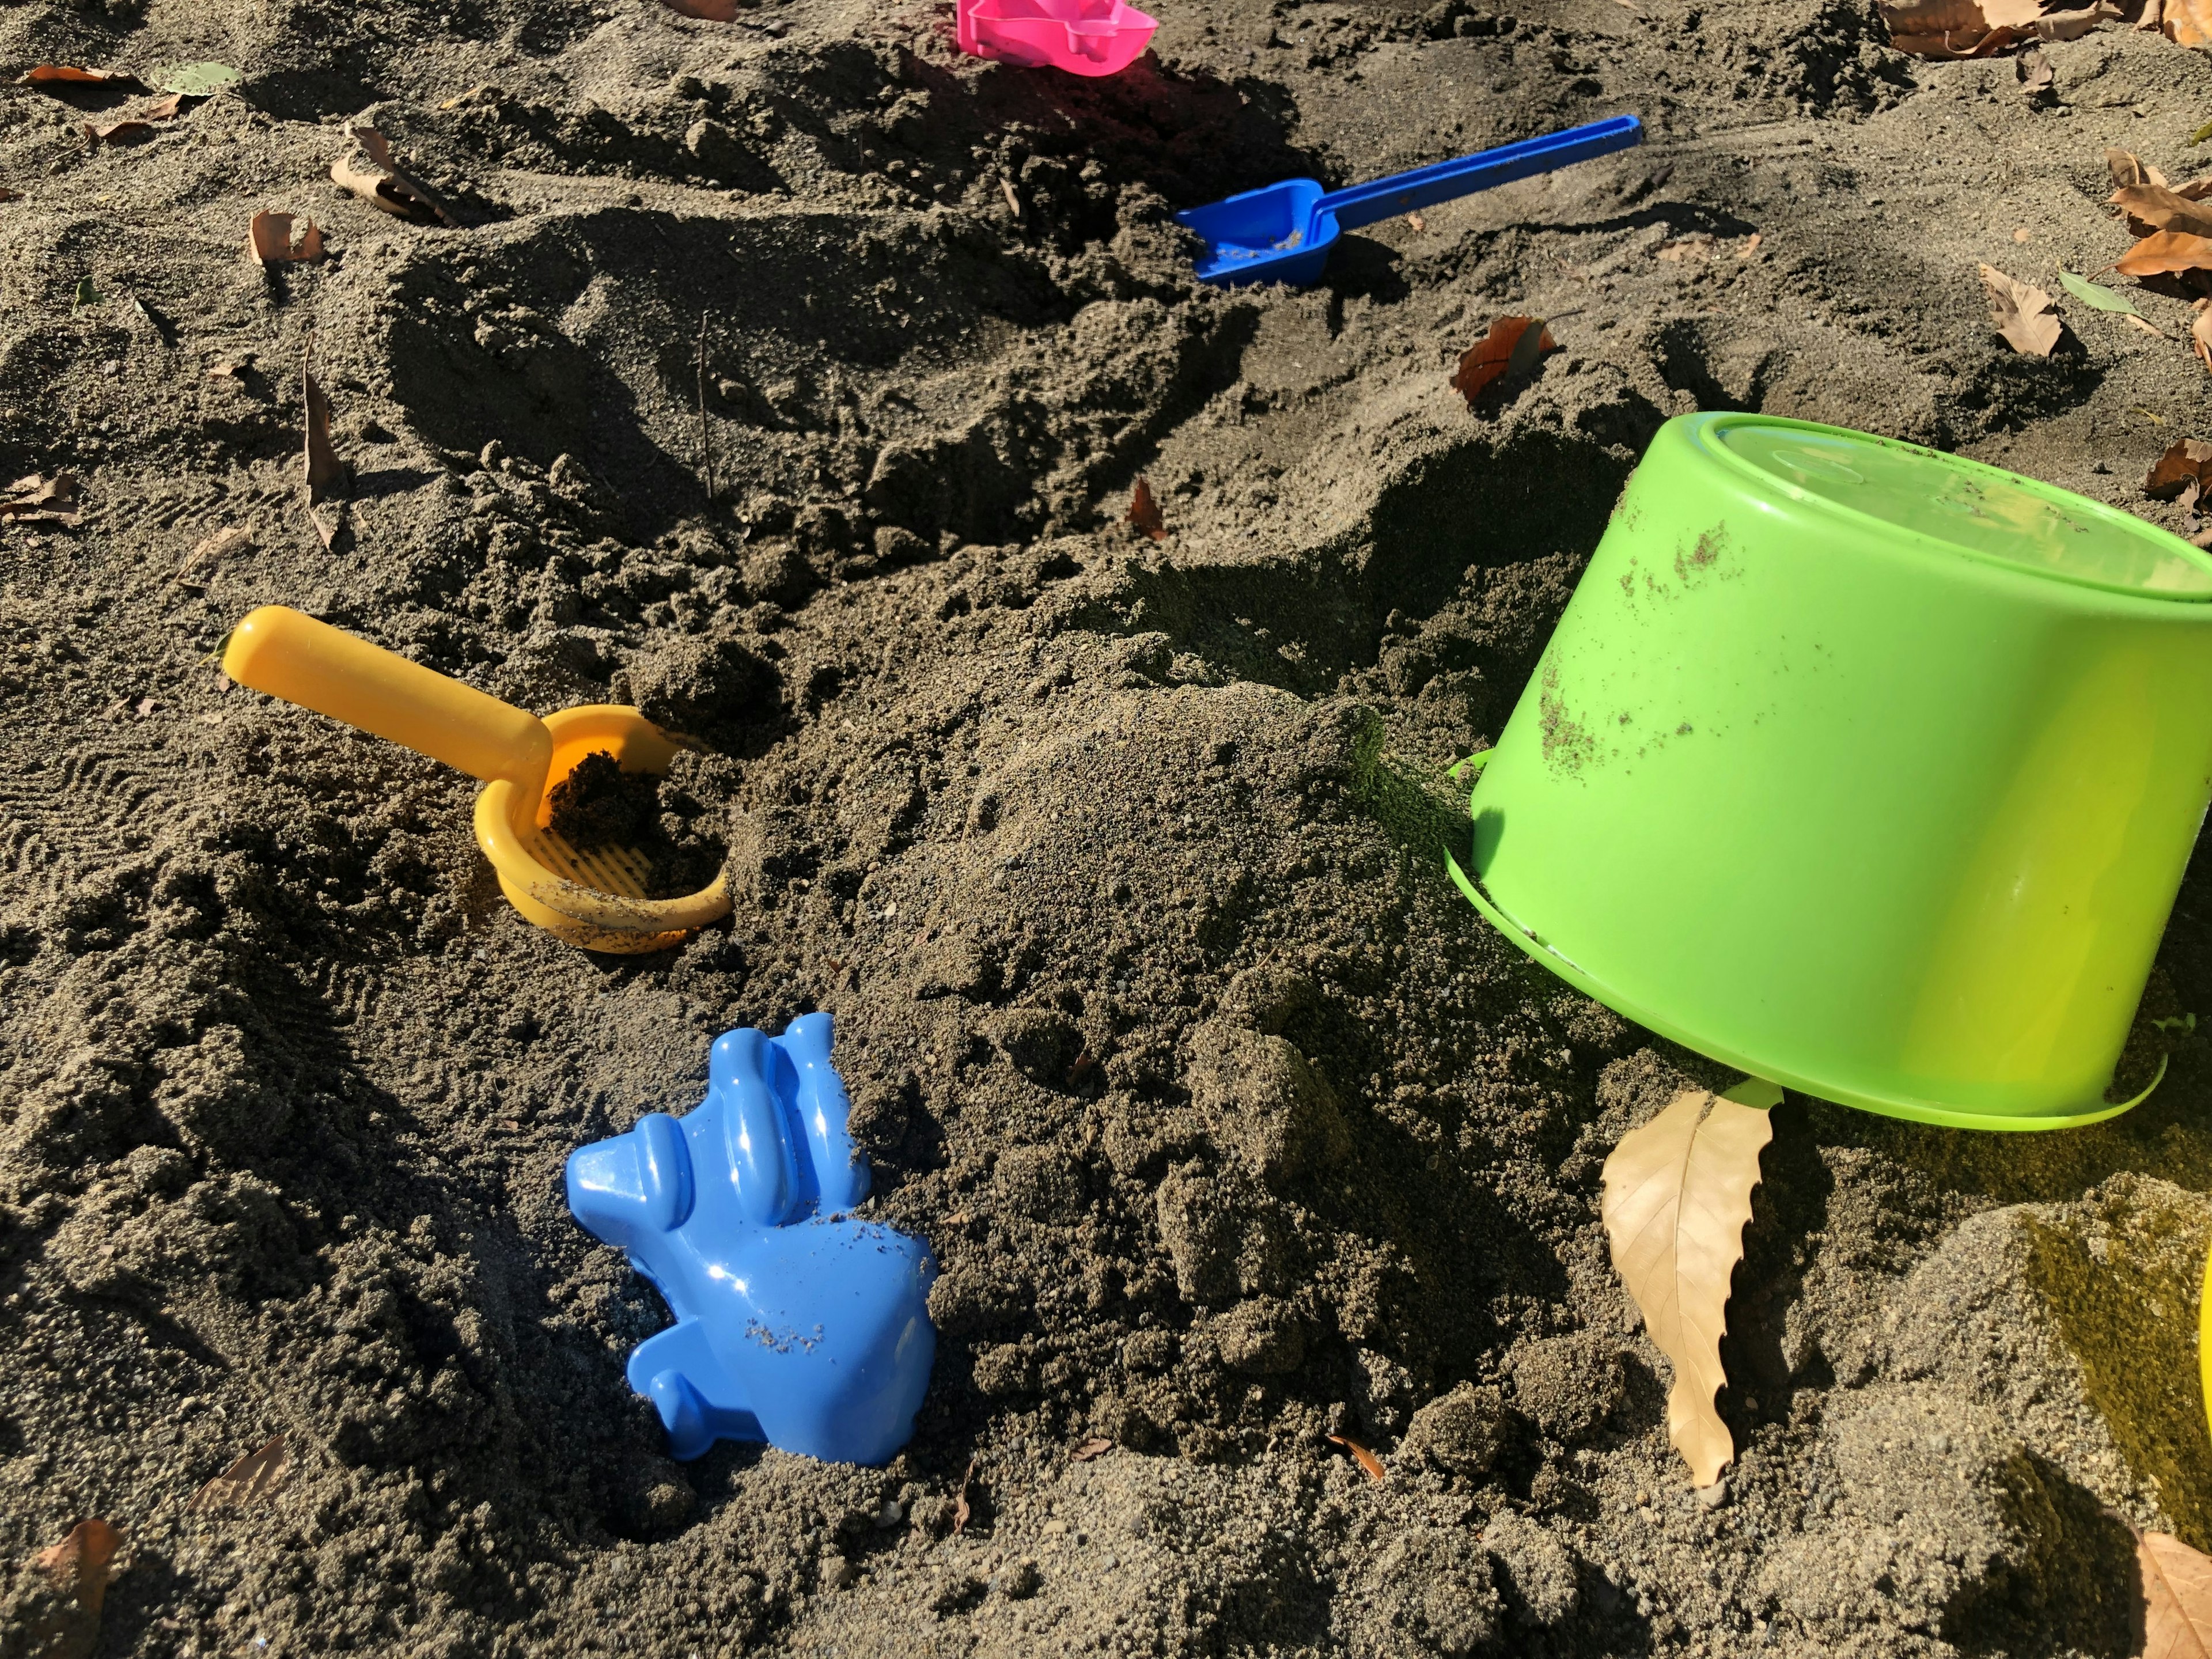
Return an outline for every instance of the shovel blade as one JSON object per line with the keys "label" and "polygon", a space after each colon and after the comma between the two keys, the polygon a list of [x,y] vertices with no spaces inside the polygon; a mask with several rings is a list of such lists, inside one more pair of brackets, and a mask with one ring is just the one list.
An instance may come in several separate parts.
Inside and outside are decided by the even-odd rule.
{"label": "shovel blade", "polygon": [[1334,217],[1322,216],[1317,222],[1312,209],[1323,192],[1317,181],[1298,179],[1249,191],[1177,214],[1177,222],[1199,234],[1208,246],[1195,263],[1200,280],[1222,286],[1273,282],[1302,285],[1319,279],[1337,232]]}

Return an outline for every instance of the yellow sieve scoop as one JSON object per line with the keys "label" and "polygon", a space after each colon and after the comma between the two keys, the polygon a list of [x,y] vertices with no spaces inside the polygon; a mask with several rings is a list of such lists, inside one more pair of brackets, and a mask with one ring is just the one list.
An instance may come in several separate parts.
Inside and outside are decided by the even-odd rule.
{"label": "yellow sieve scoop", "polygon": [[646,896],[650,862],[635,848],[614,847],[580,853],[550,830],[550,790],[591,753],[609,752],[624,771],[664,774],[682,743],[629,707],[591,704],[540,718],[285,606],[258,608],[241,621],[226,643],[221,666],[234,682],[318,712],[453,766],[485,782],[473,813],[476,841],[494,867],[506,896],[525,918],[570,943],[602,952],[641,953],[672,947],[692,930],[719,920],[732,908],[723,878],[683,898],[655,900]]}

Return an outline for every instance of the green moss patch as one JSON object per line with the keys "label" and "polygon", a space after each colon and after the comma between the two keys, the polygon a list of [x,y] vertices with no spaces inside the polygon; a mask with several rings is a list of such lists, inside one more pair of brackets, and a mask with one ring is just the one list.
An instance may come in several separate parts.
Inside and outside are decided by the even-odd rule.
{"label": "green moss patch", "polygon": [[2087,1393],[2136,1478],[2154,1491],[2180,1537],[2199,1549],[2212,1548],[2212,1447],[2199,1378],[2197,1334],[2201,1279],[2212,1226],[2212,1200],[2161,1181],[2122,1174],[2077,1204],[2022,1222],[2029,1279],[2085,1375]]}

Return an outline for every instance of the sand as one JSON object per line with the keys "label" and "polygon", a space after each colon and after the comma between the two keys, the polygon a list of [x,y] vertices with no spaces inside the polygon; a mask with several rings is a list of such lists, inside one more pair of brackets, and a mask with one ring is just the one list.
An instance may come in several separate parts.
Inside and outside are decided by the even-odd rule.
{"label": "sand", "polygon": [[[88,147],[78,124],[134,96],[1,94],[0,477],[73,470],[83,520],[1,528],[0,1654],[2118,1654],[2131,1650],[2130,1522],[2212,1546],[2204,1424],[2188,1366],[2212,1175],[2212,1068],[2191,1037],[2153,1100],[2112,1127],[2028,1142],[1918,1130],[1793,1096],[1777,1113],[1726,1347],[1737,1467],[1702,1501],[1664,1438],[1666,1370],[1611,1273],[1597,1212],[1599,1166],[1620,1133],[1716,1070],[1567,990],[1487,930],[1443,876],[1464,807],[1442,769],[1497,738],[1643,444],[1671,414],[1718,406],[1812,416],[1966,451],[2187,528],[2140,478],[2203,407],[2182,289],[2141,296],[2164,341],[2075,305],[2058,356],[2020,358],[1990,332],[1975,262],[2045,286],[2117,258],[2105,147],[2186,176],[2212,85],[2203,57],[2113,26],[2050,49],[2054,91],[2024,96],[2013,62],[1911,64],[1856,0],[1548,0],[1518,7],[1162,0],[1155,55],[1108,82],[979,64],[952,49],[948,9],[787,1],[703,22],[641,0],[331,6],[28,0],[0,12],[4,64],[231,63],[244,79],[133,144]],[[665,1310],[566,1214],[560,1171],[571,1148],[700,1100],[713,1036],[829,1010],[883,1218],[939,1253],[937,1370],[911,1446],[883,1471],[726,1444],[679,1467],[621,1365]],[[289,603],[532,708],[626,701],[706,742],[661,798],[673,840],[725,849],[735,916],[661,957],[592,957],[521,923],[470,842],[466,779],[222,681],[212,657],[230,624],[259,603]],[[1197,289],[1173,210],[1302,172],[1340,184],[1626,109],[1649,123],[1649,147],[1347,236],[1316,289]],[[1547,314],[1560,345],[1533,380],[1472,411],[1447,381],[1492,317]],[[96,1637],[27,1563],[88,1515],[128,1539]],[[329,182],[368,118],[460,223],[403,222]],[[2184,890],[2146,1012],[2212,1008],[2212,872]],[[351,480],[316,529],[301,500],[301,368],[312,360]],[[203,1485],[281,1432],[290,1473],[273,1498],[193,1510]],[[313,218],[330,257],[265,270],[241,255],[258,209]],[[1165,517],[1157,542],[1123,521],[1139,472]],[[1381,1455],[1376,1485],[1329,1435]]]}

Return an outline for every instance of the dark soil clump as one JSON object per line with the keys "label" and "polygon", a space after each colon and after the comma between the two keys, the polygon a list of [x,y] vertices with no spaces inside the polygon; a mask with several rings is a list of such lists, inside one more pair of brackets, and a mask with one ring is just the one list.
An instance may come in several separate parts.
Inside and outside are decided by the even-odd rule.
{"label": "dark soil clump", "polygon": [[549,792],[551,830],[580,853],[611,846],[642,848],[647,841],[659,836],[660,779],[653,774],[623,770],[610,752],[601,751],[585,756],[565,779]]}
{"label": "dark soil clump", "polygon": [[651,872],[643,884],[646,897],[659,900],[688,896],[711,884],[726,856],[726,839],[720,833],[720,781],[705,784],[707,799],[702,799],[702,780],[714,779],[714,759],[680,750],[669,776],[623,769],[609,751],[587,754],[549,793],[551,830],[580,854],[610,848],[625,848],[644,859]]}
{"label": "dark soil clump", "polygon": [[[1691,408],[1757,409],[1960,449],[2179,525],[2135,484],[2202,396],[2185,301],[2139,292],[2165,343],[2084,312],[2074,363],[2019,358],[1990,334],[1975,261],[2041,284],[2111,263],[2106,144],[2171,171],[2212,96],[2212,60],[2124,27],[2045,45],[2068,119],[2021,98],[2009,64],[1907,62],[1865,0],[1175,0],[1146,59],[1097,82],[961,57],[946,8],[762,4],[720,24],[647,0],[313,8],[24,0],[0,9],[0,60],[155,70],[220,51],[244,76],[125,150],[82,142],[84,107],[0,86],[0,476],[75,475],[82,517],[0,531],[0,1655],[51,1620],[33,1556],[93,1515],[128,1535],[97,1653],[578,1659],[588,1655],[1643,1656],[2108,1653],[2131,1521],[2212,1545],[2200,1507],[2160,1495],[2212,1464],[2189,1387],[2133,1390],[2069,1356],[2141,1316],[2191,1331],[2212,1182],[2212,1051],[2179,1016],[2212,1009],[2212,854],[2184,890],[2122,1083],[2172,1069],[2142,1107],[2078,1133],[1965,1138],[1792,1097],[1778,1112],[1729,1317],[1727,1489],[1695,1498],[1665,1437],[1668,1374],[1612,1273],[1599,1208],[1606,1152],[1710,1066],[1566,989],[1486,926],[1444,872],[1470,825],[1445,767],[1496,742],[1650,434]],[[623,1367],[667,1310],[561,1201],[572,1149],[701,1101],[715,1035],[828,1011],[883,1219],[938,1253],[936,1369],[913,1443],[884,1470],[725,1444],[681,1467]],[[621,959],[564,947],[511,909],[471,839],[469,779],[219,678],[210,653],[258,604],[289,603],[526,708],[623,703],[694,742],[657,781],[592,757],[554,802],[564,836],[646,849],[659,896],[727,880],[733,915],[668,952]],[[1176,210],[1297,175],[1339,185],[1632,110],[1649,147],[1346,234],[1312,289],[1201,289]],[[467,224],[405,224],[331,185],[344,125],[370,121]],[[1474,413],[1447,385],[1455,356],[1506,314],[1551,315],[1560,349]],[[301,368],[310,347],[352,489],[311,525],[300,506]],[[190,1509],[201,1486],[282,1431],[294,1473],[264,1507]],[[264,271],[238,257],[260,209],[313,214],[331,257]],[[1169,533],[1124,521],[1140,472]],[[2169,1374],[2184,1339],[2130,1347]],[[1562,767],[1592,738],[1553,721]],[[1383,1458],[1376,1484],[1328,1436]]]}

